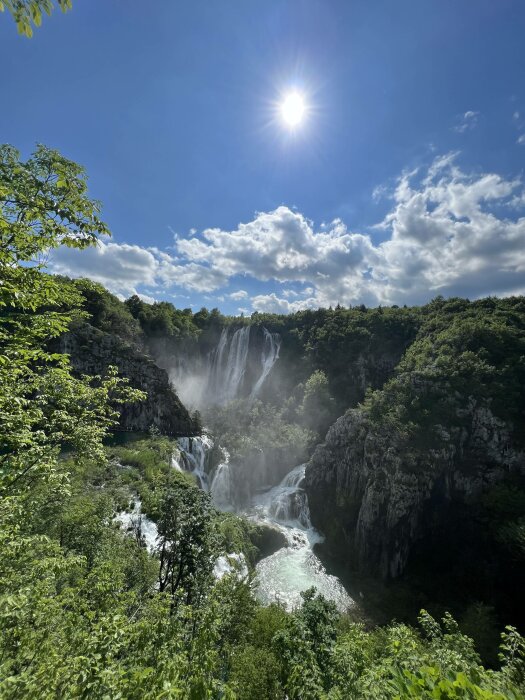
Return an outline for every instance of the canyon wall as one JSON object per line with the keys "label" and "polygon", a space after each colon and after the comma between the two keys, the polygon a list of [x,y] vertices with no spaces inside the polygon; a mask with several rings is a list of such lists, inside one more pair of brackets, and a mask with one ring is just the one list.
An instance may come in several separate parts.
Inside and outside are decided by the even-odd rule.
{"label": "canyon wall", "polygon": [[[386,424],[373,422],[365,409],[351,409],[331,427],[323,444],[318,446],[306,470],[306,485],[313,524],[327,536],[326,545],[330,554],[350,567],[384,579],[396,578],[402,574],[416,544],[426,539],[430,542],[441,533],[450,533],[450,525],[461,507],[475,504],[490,487],[511,477],[525,475],[525,453],[513,440],[508,425],[493,415],[489,408],[478,404],[471,398],[461,417],[461,426],[433,426],[438,440],[427,450],[414,448],[404,434]],[[455,533],[460,539],[464,533]]]}
{"label": "canyon wall", "polygon": [[73,325],[71,331],[61,337],[58,350],[69,355],[73,371],[79,374],[94,375],[104,375],[110,365],[118,366],[119,376],[129,379],[130,385],[146,392],[147,397],[144,401],[119,407],[120,414],[119,428],[128,431],[147,431],[154,427],[164,434],[174,436],[185,436],[198,434],[201,428],[193,419],[170,384],[167,372],[156,365],[150,358],[117,337],[94,328],[87,323]]}

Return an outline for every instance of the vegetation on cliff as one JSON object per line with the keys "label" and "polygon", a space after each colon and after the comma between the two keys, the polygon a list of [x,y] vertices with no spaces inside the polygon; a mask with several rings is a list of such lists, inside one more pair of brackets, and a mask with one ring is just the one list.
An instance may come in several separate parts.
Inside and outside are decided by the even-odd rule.
{"label": "vegetation on cliff", "polygon": [[[83,169],[43,147],[25,164],[12,148],[0,151],[0,390],[0,695],[4,698],[210,698],[332,700],[340,698],[521,698],[525,689],[525,643],[513,627],[504,632],[500,670],[484,669],[470,639],[464,636],[449,615],[440,624],[423,612],[420,630],[400,624],[370,630],[311,591],[304,593],[302,607],[289,614],[277,605],[262,608],[254,599],[249,578],[235,571],[218,579],[212,574],[218,555],[242,551],[250,564],[257,556],[257,533],[244,521],[216,513],[207,497],[188,476],[171,468],[172,441],[156,436],[144,441],[104,448],[103,442],[119,417],[115,405],[145,398],[109,369],[106,377],[73,376],[67,356],[49,350],[49,342],[67,331],[73,319],[82,319],[80,287],[42,273],[43,252],[59,244],[83,247],[108,231],[98,217],[98,205],[87,198]],[[159,530],[152,552],[147,550],[141,532],[125,533],[114,517],[138,499]],[[310,372],[295,412],[304,414],[316,394],[327,399],[328,370],[325,375]],[[129,316],[121,315],[130,339],[137,330]]]}

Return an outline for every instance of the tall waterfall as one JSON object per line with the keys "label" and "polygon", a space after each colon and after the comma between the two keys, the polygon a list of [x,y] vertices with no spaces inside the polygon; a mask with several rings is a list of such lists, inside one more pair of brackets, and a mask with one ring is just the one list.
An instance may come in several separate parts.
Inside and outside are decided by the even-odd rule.
{"label": "tall waterfall", "polygon": [[[209,402],[223,404],[241,396],[248,396],[251,401],[258,395],[279,356],[281,341],[279,333],[270,333],[266,328],[262,328],[263,336],[263,342],[260,358],[254,357],[254,344],[257,348],[256,333],[252,333],[252,327],[248,325],[238,329],[231,334],[228,328],[223,328],[217,347],[212,353],[210,360],[207,382],[207,392]],[[253,367],[261,367],[260,372],[250,391],[246,390],[245,381],[250,363],[249,381],[253,381]]]}
{"label": "tall waterfall", "polygon": [[245,374],[247,364],[249,347],[250,331],[250,326],[246,326],[234,332],[231,342],[226,367],[224,374],[224,388],[222,396],[223,400],[227,401],[237,397],[240,386]]}
{"label": "tall waterfall", "polygon": [[261,359],[262,363],[262,372],[251,392],[250,397],[253,400],[258,394],[275,363],[279,356],[281,341],[280,335],[276,333],[271,333],[265,328],[263,328],[264,336],[264,342],[262,355]]}
{"label": "tall waterfall", "polygon": [[227,328],[223,328],[218,345],[214,353],[210,369],[208,382],[210,397],[212,401],[222,404],[232,400],[237,397],[240,388],[245,375],[248,359],[250,335],[250,326],[244,326],[234,332],[229,341]]}

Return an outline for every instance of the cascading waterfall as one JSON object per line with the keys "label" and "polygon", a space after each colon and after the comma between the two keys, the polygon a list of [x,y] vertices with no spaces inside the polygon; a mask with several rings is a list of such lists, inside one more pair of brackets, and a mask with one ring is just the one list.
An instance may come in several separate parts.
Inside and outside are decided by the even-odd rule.
{"label": "cascading waterfall", "polygon": [[142,513],[142,506],[141,502],[138,498],[133,501],[133,509],[130,511],[122,511],[116,515],[115,520],[123,530],[135,536],[138,540],[143,540],[149,552],[153,552],[155,550],[158,534],[158,530],[156,524]]}
{"label": "cascading waterfall", "polygon": [[210,450],[213,446],[213,442],[208,435],[204,434],[198,437],[185,437],[179,438],[178,442],[180,447],[180,452],[178,456],[172,456],[172,466],[182,471],[188,471],[195,475],[202,489],[209,492],[208,475],[206,471],[206,466],[207,456]]}
{"label": "cascading waterfall", "polygon": [[183,437],[178,439],[180,451],[172,456],[171,464],[175,469],[192,473],[197,479],[202,489],[210,492],[215,506],[219,509],[225,511],[234,511],[232,480],[229,459],[229,453],[222,447],[223,459],[214,470],[210,485],[209,477],[207,471],[209,454],[214,445],[212,439],[204,433],[202,436],[189,438]]}
{"label": "cascading waterfall", "polygon": [[[286,537],[287,545],[256,565],[256,594],[260,601],[266,604],[278,602],[290,610],[301,604],[300,592],[313,586],[328,599],[333,601],[341,611],[345,610],[354,603],[338,579],[327,572],[313,550],[315,544],[322,541],[322,536],[312,527],[304,481],[306,465],[302,464],[291,470],[278,485],[268,489],[253,498],[251,506],[243,513],[257,522],[279,529]],[[180,453],[172,459],[174,468],[192,472],[197,478],[202,488],[210,492],[215,507],[223,511],[236,511],[234,474],[227,451],[223,449],[223,460],[214,470],[210,485],[206,471],[208,455],[214,443],[207,435],[195,438],[179,438]]]}
{"label": "cascading waterfall", "polygon": [[311,529],[310,515],[306,493],[302,487],[305,474],[306,465],[303,464],[298,466],[289,473],[278,486],[273,488],[266,494],[264,498],[269,504],[269,514],[274,520],[285,523],[291,523],[296,522],[306,529]]}
{"label": "cascading waterfall", "polygon": [[[279,601],[289,609],[301,604],[300,592],[313,586],[328,599],[334,601],[340,610],[348,608],[353,602],[338,579],[328,573],[312,549],[323,538],[311,525],[307,496],[304,488],[305,464],[293,468],[279,484],[256,495],[244,514],[256,521],[280,530],[284,534],[287,545],[257,564],[256,571],[256,592],[262,603]],[[258,368],[254,348],[261,347],[254,333],[250,349],[250,326],[246,325],[232,332],[224,327],[217,346],[210,356],[205,384],[207,404],[223,404],[241,396],[247,396],[250,402],[257,397],[279,357],[281,342],[280,335],[261,328],[264,335]],[[179,438],[180,452],[173,456],[172,463],[174,468],[193,473],[203,489],[210,492],[215,507],[223,511],[237,511],[236,494],[241,486],[234,481],[244,472],[230,463],[229,454],[223,449],[223,459],[212,472],[208,457],[214,444],[208,435],[194,438]],[[217,561],[217,575],[231,571],[232,561],[240,555],[231,554]],[[246,386],[249,377],[254,379],[251,391]]]}
{"label": "cascading waterfall", "polygon": [[263,328],[264,340],[262,355],[261,359],[262,363],[262,372],[254,386],[250,394],[250,400],[256,398],[263,385],[279,356],[281,341],[280,335],[276,333],[271,333],[265,328]]}
{"label": "cascading waterfall", "polygon": [[[247,325],[236,330],[231,334],[228,328],[223,328],[217,346],[210,356],[208,373],[206,381],[207,388],[205,392],[208,403],[224,404],[242,395],[246,396],[247,392],[243,388],[249,361],[255,366],[253,358],[253,351],[250,347],[251,331],[251,326]],[[259,393],[265,381],[279,357],[281,339],[279,333],[270,333],[266,328],[262,328],[263,336],[263,345],[260,357],[261,372],[254,384],[249,394],[249,399],[253,400]]]}
{"label": "cascading waterfall", "polygon": [[258,496],[254,500],[255,512],[253,517],[280,529],[286,537],[288,545],[258,563],[256,569],[257,596],[262,603],[280,602],[289,610],[301,604],[300,592],[314,586],[325,598],[333,601],[342,612],[354,603],[336,576],[327,573],[325,568],[313,551],[313,545],[322,541],[322,537],[311,525],[307,497],[303,487],[306,464],[293,469],[282,481],[279,485]]}
{"label": "cascading waterfall", "polygon": [[211,486],[212,499],[214,504],[219,510],[226,511],[234,511],[234,506],[232,476],[229,460],[229,455],[227,451],[223,449],[224,457],[223,461],[218,465],[215,471]]}
{"label": "cascading waterfall", "polygon": [[234,332],[232,339],[225,373],[224,390],[222,396],[223,401],[228,401],[237,397],[240,386],[246,370],[249,348],[250,326],[246,326]]}
{"label": "cascading waterfall", "polygon": [[223,404],[236,398],[245,375],[248,359],[250,335],[250,325],[235,330],[229,342],[228,337],[228,329],[224,328],[217,347],[213,354],[208,379],[208,391],[211,402]]}
{"label": "cascading waterfall", "polygon": [[222,386],[224,379],[224,358],[228,342],[228,329],[223,327],[217,348],[211,354],[211,361],[209,366],[207,382],[208,386],[208,397],[211,403],[216,403],[221,392]]}

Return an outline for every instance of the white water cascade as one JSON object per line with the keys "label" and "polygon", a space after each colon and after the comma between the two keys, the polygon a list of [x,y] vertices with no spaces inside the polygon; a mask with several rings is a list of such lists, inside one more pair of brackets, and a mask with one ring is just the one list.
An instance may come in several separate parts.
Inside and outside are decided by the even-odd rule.
{"label": "white water cascade", "polygon": [[194,475],[202,489],[211,493],[212,500],[216,508],[223,511],[233,511],[233,488],[229,453],[222,447],[223,459],[215,468],[212,474],[211,485],[207,470],[208,455],[215,444],[207,434],[196,437],[183,437],[178,439],[180,451],[172,456],[172,467],[180,471],[187,471]]}
{"label": "white water cascade", "polygon": [[143,540],[146,547],[149,552],[153,552],[155,549],[158,532],[156,524],[142,513],[142,506],[139,499],[135,499],[133,503],[133,509],[130,511],[122,511],[116,515],[115,520],[123,530],[133,535],[139,540]]}
{"label": "white water cascade", "polygon": [[210,367],[208,382],[210,397],[216,403],[224,404],[236,398],[245,375],[248,359],[250,335],[250,326],[248,325],[236,330],[229,341],[227,328],[223,328],[219,342],[214,354]]}
{"label": "white water cascade", "polygon": [[262,504],[263,511],[267,506],[267,513],[273,520],[283,523],[299,523],[299,525],[307,530],[311,528],[310,515],[306,493],[302,487],[302,483],[305,475],[305,465],[299,465],[286,475],[280,484],[262,496]]}
{"label": "white water cascade", "polygon": [[213,503],[219,510],[226,511],[234,511],[233,498],[233,489],[231,469],[229,461],[229,455],[227,451],[223,449],[224,459],[217,467],[215,471],[211,486],[211,491]]}
{"label": "white water cascade", "polygon": [[[311,525],[307,496],[303,487],[306,465],[302,464],[291,470],[278,485],[256,495],[252,500],[251,506],[241,512],[256,522],[279,529],[284,534],[287,545],[259,562],[256,567],[256,595],[262,603],[281,602],[289,611],[301,604],[300,592],[314,586],[324,597],[335,602],[339,610],[343,611],[354,604],[337,577],[329,574],[313,550],[315,544],[322,541],[322,537]],[[213,446],[213,441],[206,435],[196,438],[179,438],[180,455],[172,461],[174,468],[189,471],[197,477],[203,489],[210,491],[213,503],[217,509],[224,511],[237,511],[234,500],[234,474],[227,451],[223,449],[223,459],[213,471],[210,485],[206,469],[207,455]]]}
{"label": "white water cascade", "polygon": [[325,567],[313,551],[314,545],[322,541],[322,536],[311,526],[307,498],[303,485],[306,465],[300,465],[292,470],[279,485],[254,498],[252,517],[256,520],[278,527],[285,536],[288,544],[270,556],[263,559],[256,565],[256,595],[262,603],[280,602],[289,610],[301,604],[301,592],[314,586],[325,598],[333,601],[341,612],[347,609],[354,603],[337,577],[327,573]]}
{"label": "white water cascade", "polygon": [[206,465],[207,455],[213,446],[213,442],[208,435],[204,434],[197,437],[183,437],[178,439],[180,450],[179,455],[172,455],[172,467],[181,471],[188,471],[195,475],[201,488],[206,491],[209,491],[208,475],[206,471]]}
{"label": "white water cascade", "polygon": [[[289,610],[301,604],[300,593],[313,586],[328,599],[334,601],[340,610],[346,610],[353,602],[338,579],[328,573],[314,551],[314,545],[323,539],[311,524],[307,496],[304,489],[305,465],[299,465],[290,471],[280,483],[257,494],[249,506],[241,512],[255,521],[278,529],[284,534],[287,545],[258,563],[256,569],[256,593],[260,601],[266,604],[279,601]],[[281,345],[280,335],[263,328],[262,348],[256,328],[247,325],[232,331],[224,327],[217,346],[208,358],[208,368],[204,383],[206,404],[224,404],[243,395],[251,402],[257,397],[279,357]],[[236,495],[243,485],[236,482],[243,472],[236,463],[232,465],[228,453],[223,449],[223,459],[211,472],[209,456],[214,444],[208,435],[193,438],[179,438],[180,452],[172,458],[172,467],[195,474],[202,489],[210,492],[214,506],[221,511],[237,511]],[[226,559],[217,563],[218,571],[227,571],[230,563]],[[246,387],[247,382],[252,382],[251,387]]]}
{"label": "white water cascade", "polygon": [[232,335],[228,328],[223,328],[218,344],[210,356],[208,373],[206,381],[205,399],[210,403],[225,404],[248,393],[244,387],[248,365],[256,368],[258,360],[261,368],[260,374],[255,381],[249,395],[249,399],[253,400],[259,393],[263,385],[279,357],[281,339],[279,333],[270,333],[266,328],[262,328],[263,340],[260,358],[254,357],[254,346],[258,346],[255,335],[251,331],[251,326],[247,325],[235,330]]}
{"label": "white water cascade", "polygon": [[262,365],[262,372],[254,386],[250,394],[250,399],[252,400],[256,398],[263,385],[279,356],[281,341],[280,335],[276,333],[271,333],[265,328],[263,328],[264,338],[263,350],[261,359]]}

